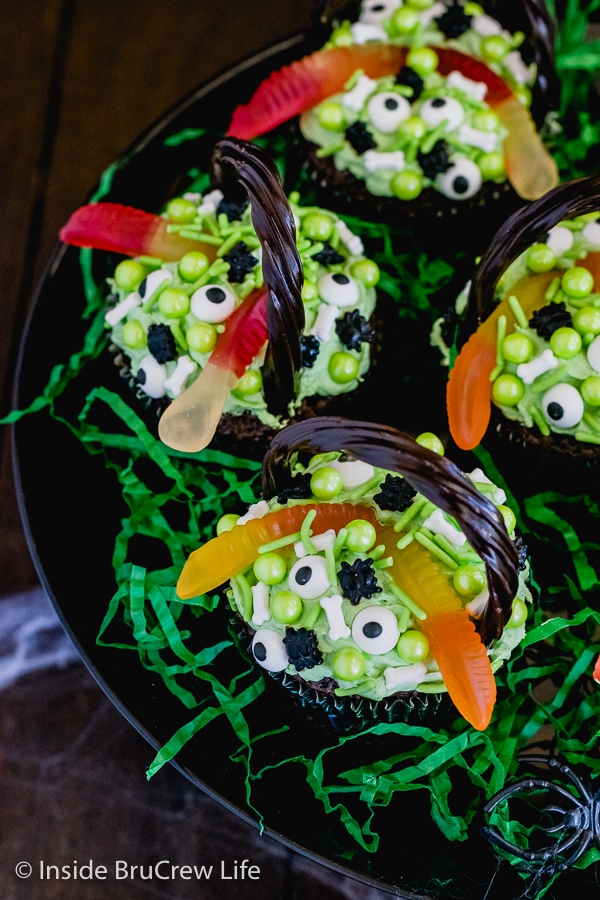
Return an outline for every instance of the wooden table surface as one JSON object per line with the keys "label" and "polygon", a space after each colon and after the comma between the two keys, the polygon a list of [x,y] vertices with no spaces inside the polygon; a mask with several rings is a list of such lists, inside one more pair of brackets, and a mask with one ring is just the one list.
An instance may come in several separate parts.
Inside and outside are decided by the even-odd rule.
{"label": "wooden table surface", "polygon": [[[204,795],[168,766],[148,784],[144,772],[154,752],[111,704],[80,663],[65,669],[33,674],[0,693],[0,900],[27,898],[126,898],[243,897],[328,898],[380,896],[379,892],[337,876],[264,836]],[[155,119],[204,80],[265,45],[303,29],[308,23],[309,0],[264,0],[259,4],[233,0],[225,4],[195,0],[120,0],[3,0],[0,34],[1,111],[0,152],[2,235],[0,242],[0,416],[8,414],[19,342],[35,287],[57,239],[58,230],[96,182],[104,169]],[[164,858],[180,864],[202,863],[227,866],[246,858],[261,869],[260,880],[167,881],[40,880],[34,868],[42,861],[54,865],[121,860],[149,866]],[[38,580],[22,529],[12,479],[9,427],[0,428],[0,599],[37,587]],[[35,865],[30,879],[17,878],[14,867],[22,860]]]}

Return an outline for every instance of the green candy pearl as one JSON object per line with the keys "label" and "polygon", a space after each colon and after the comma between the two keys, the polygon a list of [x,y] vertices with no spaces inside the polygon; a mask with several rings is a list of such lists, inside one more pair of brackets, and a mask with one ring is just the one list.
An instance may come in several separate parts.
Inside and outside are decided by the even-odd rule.
{"label": "green candy pearl", "polygon": [[502,344],[502,356],[509,362],[520,364],[528,361],[532,357],[534,349],[533,341],[526,335],[518,332],[514,332],[506,336]]}
{"label": "green candy pearl", "polygon": [[525,393],[525,387],[523,382],[518,376],[506,373],[501,375],[494,381],[492,389],[492,396],[494,401],[498,404],[508,406],[516,406],[521,400]]}
{"label": "green candy pearl", "polygon": [[241,377],[236,387],[232,392],[236,397],[243,398],[255,394],[261,390],[263,381],[261,371],[249,367]]}
{"label": "green candy pearl", "polygon": [[427,130],[427,125],[423,119],[417,116],[411,116],[402,122],[401,122],[398,128],[398,132],[400,136],[410,139],[414,139],[418,140],[424,136]]}
{"label": "green candy pearl", "polygon": [[359,370],[359,362],[358,358],[344,351],[339,351],[332,354],[329,361],[328,368],[329,374],[333,381],[339,384],[346,384],[351,382],[357,377]]}
{"label": "green candy pearl", "polygon": [[556,357],[563,359],[570,359],[577,355],[581,349],[582,345],[582,339],[579,333],[575,329],[568,327],[562,327],[555,330],[549,339],[550,346]]}
{"label": "green candy pearl", "polygon": [[350,269],[350,274],[358,281],[368,288],[375,287],[380,278],[380,270],[377,264],[373,261],[369,259],[360,259],[351,264]]}
{"label": "green candy pearl", "polygon": [[190,348],[199,353],[209,353],[215,346],[217,339],[217,333],[214,327],[208,323],[196,323],[189,328],[186,333],[186,339]]}
{"label": "green candy pearl", "polygon": [[304,302],[308,302],[313,300],[318,297],[318,289],[317,285],[313,282],[305,280],[302,289],[302,298]]}
{"label": "green candy pearl", "polygon": [[343,485],[342,477],[338,470],[330,466],[326,466],[316,470],[312,476],[310,481],[310,485],[313,495],[319,499],[325,500],[329,500],[334,498],[341,492]]}
{"label": "green candy pearl", "polygon": [[346,128],[346,121],[342,105],[340,103],[331,100],[322,102],[317,109],[317,119],[319,123],[325,130],[337,132],[343,132]]}
{"label": "green candy pearl", "polygon": [[457,568],[453,575],[453,584],[456,591],[462,596],[473,597],[480,593],[485,589],[487,583],[485,573],[483,569],[473,564],[466,564]]}
{"label": "green candy pearl", "polygon": [[527,251],[526,263],[529,269],[535,273],[539,273],[549,271],[556,265],[556,256],[554,252],[548,245],[541,243],[536,243]]}
{"label": "green candy pearl", "polygon": [[210,263],[207,256],[203,253],[199,251],[189,251],[180,260],[178,266],[179,273],[183,280],[189,283],[193,283],[203,275],[209,267]]}
{"label": "green candy pearl", "polygon": [[303,613],[303,604],[301,598],[294,592],[287,590],[282,590],[272,595],[270,601],[270,610],[271,614],[276,621],[281,624],[291,624],[297,621]]}
{"label": "green candy pearl", "polygon": [[122,260],[116,267],[114,274],[115,281],[118,287],[125,291],[129,292],[135,289],[142,281],[146,276],[147,273],[144,265],[136,260]]}
{"label": "green candy pearl", "polygon": [[216,527],[217,536],[225,532],[231,531],[232,529],[237,523],[239,516],[233,513],[229,513],[222,516],[218,521]]}
{"label": "green candy pearl", "polygon": [[588,296],[592,291],[594,287],[594,281],[592,273],[588,270],[582,267],[575,266],[564,273],[561,282],[561,286],[565,294],[570,297],[576,299],[582,299]]}
{"label": "green candy pearl", "polygon": [[407,661],[412,663],[421,661],[427,657],[429,653],[429,643],[428,639],[424,633],[414,629],[404,631],[397,643],[396,648],[399,656]]}
{"label": "green candy pearl", "polygon": [[480,110],[475,112],[472,119],[472,126],[476,129],[488,133],[496,131],[499,124],[498,116],[491,110]]}
{"label": "green candy pearl", "polygon": [[433,451],[441,456],[444,456],[445,451],[443,443],[438,436],[431,432],[424,432],[417,436],[416,441],[417,444]]}
{"label": "green candy pearl", "polygon": [[267,585],[273,585],[281,583],[285,578],[287,571],[287,567],[284,559],[277,553],[271,552],[259,556],[255,562],[253,568],[254,574],[257,580]]}
{"label": "green candy pearl", "polygon": [[125,345],[131,349],[140,349],[147,345],[147,336],[144,327],[140,321],[136,319],[132,319],[124,324],[122,334]]}
{"label": "green candy pearl", "polygon": [[510,44],[500,35],[491,35],[483,38],[480,45],[482,57],[489,62],[501,62],[510,50]]}
{"label": "green candy pearl", "polygon": [[419,24],[419,19],[417,11],[408,6],[404,6],[396,9],[391,18],[390,22],[393,32],[399,35],[405,35],[415,31]]}
{"label": "green candy pearl", "polygon": [[189,312],[190,306],[190,298],[184,291],[178,288],[171,288],[167,287],[160,295],[158,302],[158,306],[161,313],[167,317],[172,318],[180,318],[184,316]]}
{"label": "green candy pearl", "polygon": [[195,205],[192,201],[182,198],[175,198],[168,203],[166,210],[167,217],[172,221],[181,224],[189,223],[195,220],[197,210]]}
{"label": "green candy pearl", "polygon": [[435,0],[405,0],[405,5],[420,11],[426,10],[432,6]]}
{"label": "green candy pearl", "polygon": [[309,213],[303,219],[301,225],[301,230],[302,234],[314,241],[328,241],[333,231],[333,220],[328,216],[321,213]]}
{"label": "green candy pearl", "polygon": [[398,199],[407,201],[415,199],[422,193],[423,183],[419,174],[407,169],[394,174],[391,180],[391,186],[392,194]]}
{"label": "green candy pearl", "polygon": [[596,335],[600,333],[600,309],[591,306],[582,308],[575,313],[573,317],[573,327],[582,335]]}
{"label": "green candy pearl", "polygon": [[582,382],[580,390],[584,402],[593,407],[597,407],[600,406],[600,376],[590,376]]}
{"label": "green candy pearl", "polygon": [[352,553],[365,553],[374,546],[377,538],[377,533],[374,526],[366,520],[362,519],[351,520],[346,526],[347,534],[345,541],[346,546]]}
{"label": "green candy pearl", "polygon": [[437,69],[439,58],[433,49],[425,47],[420,48],[415,48],[410,50],[407,56],[407,65],[412,68],[422,77],[429,75]]}
{"label": "green candy pearl", "polygon": [[476,162],[482,174],[483,180],[491,180],[499,178],[505,174],[504,160],[502,154],[498,152],[482,153]]}
{"label": "green candy pearl", "polygon": [[528,612],[527,604],[518,597],[513,600],[511,616],[506,624],[506,628],[516,628],[524,624],[527,618]]}
{"label": "green candy pearl", "polygon": [[332,671],[335,678],[342,681],[356,681],[364,676],[366,669],[366,660],[363,654],[358,650],[352,647],[344,647],[334,653],[331,662]]}

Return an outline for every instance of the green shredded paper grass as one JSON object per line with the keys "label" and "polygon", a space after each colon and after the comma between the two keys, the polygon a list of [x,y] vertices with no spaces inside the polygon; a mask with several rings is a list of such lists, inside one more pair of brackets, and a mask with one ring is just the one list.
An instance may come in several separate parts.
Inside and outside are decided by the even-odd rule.
{"label": "green shredded paper grass", "polygon": [[[424,725],[376,725],[368,737],[393,736],[381,757],[346,768],[349,748],[366,737],[323,737],[317,752],[291,754],[286,727],[255,732],[248,713],[265,693],[264,675],[238,652],[232,632],[224,627],[221,639],[204,647],[196,632],[221,604],[216,594],[185,603],[177,598],[174,585],[190,551],[213,536],[216,522],[225,512],[240,512],[258,497],[260,463],[209,448],[192,456],[174,452],[162,445],[140,415],[132,394],[131,404],[101,384],[91,391],[75,420],[64,419],[55,409],[57,398],[90,361],[106,351],[102,282],[92,272],[92,253],[80,251],[89,328],[81,351],[53,369],[43,393],[26,409],[11,413],[6,422],[47,408],[92,454],[101,456],[119,487],[128,512],[120,523],[113,550],[115,592],[98,626],[98,645],[136,653],[140,664],[163,681],[174,703],[185,709],[185,722],[160,749],[148,770],[149,778],[191,742],[209,734],[215,720],[226,721],[239,747],[231,757],[245,783],[246,803],[263,826],[269,826],[255,797],[261,781],[276,767],[285,779],[286,768],[300,766],[321,810],[344,830],[339,856],[348,860],[357,852],[376,854],[380,843],[377,812],[393,804],[397,792],[425,792],[433,822],[448,841],[468,841],[481,805],[522,774],[518,757],[522,749],[539,741],[575,769],[584,770],[593,793],[600,767],[597,747],[600,693],[590,676],[599,650],[600,508],[586,494],[567,496],[555,491],[515,497],[500,462],[481,446],[477,452],[484,472],[506,489],[530,553],[539,602],[530,617],[527,636],[515,656],[497,673],[498,699],[490,726],[483,732],[474,731],[458,715],[433,729]],[[598,2],[566,2],[557,13],[560,17],[558,65],[562,96],[553,148],[563,180],[593,171],[600,126],[590,111],[591,84],[600,66],[600,42],[584,40],[589,19],[600,6]],[[345,216],[351,228],[359,234],[383,273],[378,289],[395,305],[399,329],[412,318],[430,325],[439,313],[439,294],[454,281],[455,263],[408,250],[399,253],[393,230]],[[498,806],[489,821],[513,844],[527,847],[531,830],[510,819],[506,802]],[[161,547],[159,567],[142,566],[136,548],[142,536]],[[217,678],[214,664],[235,652],[238,662],[229,679]],[[260,141],[282,165],[284,146],[276,136]],[[593,842],[575,864],[582,869],[599,860],[600,853]],[[166,143],[173,148],[202,134],[202,128],[169,137]],[[119,424],[110,432],[99,426],[102,409],[109,408]],[[543,897],[558,876],[534,883],[535,895]],[[110,192],[112,169],[102,179],[94,200]],[[276,761],[268,761],[260,751],[267,736]],[[190,183],[202,187],[202,174],[191,171]]]}

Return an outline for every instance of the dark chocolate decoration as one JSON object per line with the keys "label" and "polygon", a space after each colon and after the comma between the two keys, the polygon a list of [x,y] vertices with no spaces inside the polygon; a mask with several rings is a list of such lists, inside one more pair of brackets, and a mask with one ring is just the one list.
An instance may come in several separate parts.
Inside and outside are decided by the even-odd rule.
{"label": "dark chocolate decoration", "polygon": [[364,122],[358,120],[345,130],[345,137],[357,154],[361,155],[370,149],[376,149],[377,143]]}
{"label": "dark chocolate decoration", "polygon": [[447,513],[455,518],[475,550],[485,562],[490,598],[479,624],[482,640],[487,643],[499,636],[510,615],[512,600],[518,590],[518,549],[509,537],[500,512],[450,460],[416,443],[413,438],[389,426],[339,417],[323,416],[292,424],[276,434],[263,461],[262,484],[264,497],[275,495],[278,483],[287,481],[286,472],[292,460],[299,452],[315,453],[337,451],[346,452],[352,457],[405,476],[412,486]]}
{"label": "dark chocolate decoration", "polygon": [[265,397],[270,411],[276,414],[285,414],[294,394],[294,375],[301,365],[300,335],[304,327],[304,308],[302,300],[303,271],[295,240],[296,230],[292,211],[284,191],[280,175],[274,162],[262,148],[240,139],[224,138],[216,143],[211,160],[211,174],[213,187],[220,187],[227,195],[232,181],[246,190],[250,198],[252,222],[262,247],[262,263],[265,285],[268,291],[267,312],[267,330],[269,338],[263,372]]}
{"label": "dark chocolate decoration", "polygon": [[448,145],[445,141],[440,139],[436,142],[431,150],[427,153],[420,151],[416,156],[425,176],[433,180],[439,174],[446,172],[452,164],[450,158]]}
{"label": "dark chocolate decoration", "polygon": [[512,214],[497,231],[475,271],[470,288],[468,308],[469,330],[473,331],[494,309],[494,292],[501,275],[516,258],[561,221],[580,215],[592,213],[600,209],[600,175],[583,177],[558,185],[539,199]]}
{"label": "dark chocolate decoration", "polygon": [[297,630],[291,627],[286,627],[286,636],[282,639],[290,662],[298,672],[304,669],[310,669],[319,664],[323,661],[323,657],[319,649],[316,635],[314,630],[308,630],[302,627]]}
{"label": "dark chocolate decoration", "polygon": [[359,557],[352,564],[342,560],[338,576],[342,594],[353,605],[358,605],[361,599],[370,599],[374,594],[382,592],[382,588],[378,585],[375,571],[373,567],[373,560],[369,557],[363,559]]}
{"label": "dark chocolate decoration", "polygon": [[424,79],[411,67],[407,66],[403,66],[396,75],[395,82],[400,85],[408,87],[412,89],[412,95],[409,100],[415,103],[421,95],[424,88]]}
{"label": "dark chocolate decoration", "polygon": [[534,311],[529,321],[530,326],[536,331],[539,336],[549,341],[552,335],[558,328],[567,327],[572,327],[572,318],[571,313],[567,310],[565,302],[551,303],[538,310]]}
{"label": "dark chocolate decoration", "polygon": [[177,351],[175,339],[171,330],[166,324],[151,324],[148,329],[147,339],[148,349],[151,355],[161,364],[176,359]]}

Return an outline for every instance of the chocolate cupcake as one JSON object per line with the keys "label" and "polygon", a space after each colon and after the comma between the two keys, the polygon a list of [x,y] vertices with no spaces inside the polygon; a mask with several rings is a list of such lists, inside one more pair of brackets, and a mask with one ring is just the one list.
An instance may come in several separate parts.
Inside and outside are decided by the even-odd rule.
{"label": "chocolate cupcake", "polygon": [[531,596],[527,587],[528,565],[524,546],[514,532],[515,518],[504,504],[505,496],[479,469],[466,475],[441,455],[442,445],[433,435],[424,435],[417,441],[393,428],[336,417],[322,417],[290,425],[275,436],[263,463],[263,498],[242,517],[228,515],[217,528],[218,536],[190,555],[177,584],[177,594],[186,601],[224,585],[242,640],[256,663],[290,692],[310,718],[348,734],[381,722],[432,720],[453,704],[443,702],[447,694],[460,713],[477,729],[485,729],[493,711],[496,691],[494,672],[522,640]]}
{"label": "chocolate cupcake", "polygon": [[[525,66],[516,47],[523,34],[514,37],[500,27],[487,34],[494,20],[485,15],[467,16],[459,3],[446,13],[478,22],[477,41],[447,37],[431,16],[443,4],[431,4],[423,11],[399,5],[390,16],[373,27],[383,35],[357,44],[352,28],[345,37],[336,30],[326,47],[271,75],[258,89],[248,104],[235,110],[228,133],[251,139],[288,120],[298,131],[299,146],[320,189],[318,198],[336,209],[372,220],[409,227],[425,240],[471,241],[476,250],[510,212],[550,190],[558,181],[557,166],[543,142],[527,103],[531,98],[525,81],[538,74],[538,65]],[[548,112],[551,54],[546,42],[539,56],[540,88]],[[500,60],[500,44],[515,69],[509,82],[490,65],[494,45]],[[402,14],[413,16],[420,25],[407,33],[396,33],[393,23]],[[391,4],[369,5],[372,16],[390,14]],[[483,60],[474,55],[475,48],[483,54]],[[523,80],[517,87],[517,71]],[[547,28],[538,31],[549,37]],[[430,25],[438,37],[429,34]],[[446,227],[452,216],[452,230]]]}
{"label": "chocolate cupcake", "polygon": [[600,455],[600,225],[600,177],[585,177],[560,185],[543,198],[510,217],[495,236],[451,314],[437,324],[432,339],[453,362],[448,381],[447,400],[450,431],[459,448],[469,449],[497,434],[521,448],[533,450],[538,460],[596,463]]}
{"label": "chocolate cupcake", "polygon": [[318,414],[357,389],[368,374],[377,327],[375,317],[377,265],[365,257],[362,243],[336,214],[314,207],[301,207],[297,193],[286,198],[276,167],[264,150],[244,142],[226,138],[216,144],[211,164],[212,190],[172,198],[161,217],[114,204],[96,204],[80,209],[60,233],[63,242],[126,254],[108,281],[110,291],[106,319],[115,360],[140,401],[159,415],[159,433],[167,444],[183,451],[198,450],[209,443],[214,433],[234,439],[240,447],[258,442],[261,456],[266,440],[289,419]]}

